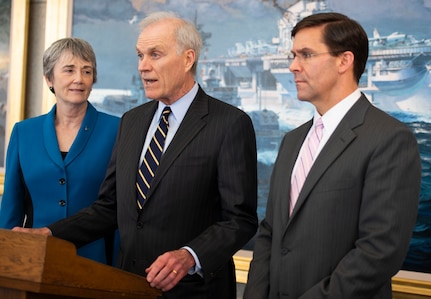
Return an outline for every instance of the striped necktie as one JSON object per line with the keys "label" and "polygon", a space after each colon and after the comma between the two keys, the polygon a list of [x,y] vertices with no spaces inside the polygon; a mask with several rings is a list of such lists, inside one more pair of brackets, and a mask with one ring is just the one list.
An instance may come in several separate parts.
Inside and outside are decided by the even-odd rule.
{"label": "striped necktie", "polygon": [[317,149],[319,145],[322,138],[323,132],[323,123],[321,118],[318,118],[314,127],[313,131],[309,137],[299,158],[298,157],[297,166],[294,174],[292,177],[290,202],[289,213],[291,214],[298,198],[300,192],[310,169],[313,163],[316,156]]}
{"label": "striped necktie", "polygon": [[169,127],[168,119],[171,112],[170,107],[166,106],[163,111],[160,120],[159,124],[146,152],[142,163],[138,171],[136,186],[137,188],[137,203],[140,210],[143,206],[147,198],[148,192],[157,169],[162,155],[166,137]]}

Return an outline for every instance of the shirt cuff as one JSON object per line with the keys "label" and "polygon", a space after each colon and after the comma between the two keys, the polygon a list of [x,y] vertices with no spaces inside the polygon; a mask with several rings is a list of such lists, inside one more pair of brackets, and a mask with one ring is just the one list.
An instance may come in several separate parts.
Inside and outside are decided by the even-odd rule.
{"label": "shirt cuff", "polygon": [[182,248],[187,250],[193,257],[195,261],[195,266],[191,268],[188,272],[189,275],[199,274],[202,278],[203,277],[202,268],[199,260],[195,252],[190,247],[186,246],[182,247]]}

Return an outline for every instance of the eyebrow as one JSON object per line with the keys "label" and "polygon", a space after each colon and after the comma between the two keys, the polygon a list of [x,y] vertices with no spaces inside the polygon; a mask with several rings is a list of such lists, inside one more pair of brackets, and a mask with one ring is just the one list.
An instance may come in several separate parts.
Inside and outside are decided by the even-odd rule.
{"label": "eyebrow", "polygon": [[[76,68],[76,65],[72,64],[68,64],[70,65],[65,65],[61,68]],[[82,68],[87,69],[92,69],[94,68],[90,65],[86,65]]]}
{"label": "eyebrow", "polygon": [[296,52],[297,53],[311,52],[315,51],[313,49],[306,47],[299,49],[295,51],[291,50],[292,53]]}
{"label": "eyebrow", "polygon": [[153,46],[144,50],[145,51],[141,51],[138,47],[136,47],[136,51],[139,53],[141,53],[146,52],[151,53],[155,51],[160,51],[161,47],[162,46],[157,45],[155,46]]}

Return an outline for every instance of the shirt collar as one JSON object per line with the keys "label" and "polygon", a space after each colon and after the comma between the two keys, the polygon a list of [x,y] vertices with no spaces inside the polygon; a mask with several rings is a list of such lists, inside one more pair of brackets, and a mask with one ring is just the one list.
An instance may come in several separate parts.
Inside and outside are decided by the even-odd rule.
{"label": "shirt collar", "polygon": [[[176,101],[171,105],[170,104],[171,112],[172,110],[171,116],[175,118],[178,123],[181,123],[190,106],[197,94],[199,88],[197,82],[195,82],[194,85],[191,90],[182,97]],[[163,110],[167,105],[166,105],[160,101],[159,101],[158,105],[158,109],[156,113],[157,117],[157,119],[159,119]]]}
{"label": "shirt collar", "polygon": [[346,114],[355,103],[360,99],[361,93],[359,89],[357,89],[349,95],[344,99],[342,100],[329,110],[322,116],[315,110],[313,121],[313,125],[317,122],[317,118],[322,117],[322,121],[324,126],[324,130],[333,131],[338,125]]}

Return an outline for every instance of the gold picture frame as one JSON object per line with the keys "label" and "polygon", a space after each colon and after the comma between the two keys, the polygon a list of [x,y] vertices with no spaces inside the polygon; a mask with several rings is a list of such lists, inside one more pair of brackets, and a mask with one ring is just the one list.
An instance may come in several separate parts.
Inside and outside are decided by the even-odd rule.
{"label": "gold picture frame", "polygon": [[[10,38],[10,52],[9,75],[7,97],[7,110],[5,132],[5,148],[6,150],[11,131],[14,124],[18,121],[22,120],[24,115],[25,92],[26,80],[27,45],[29,14],[29,0],[25,0],[23,1],[11,1],[11,15]],[[2,167],[0,175],[0,194],[3,194],[4,184],[4,175],[5,169]],[[1,158],[5,160],[5,156]]]}
{"label": "gold picture frame", "polygon": [[[420,272],[406,271],[402,270],[392,278],[393,298],[413,299],[426,298],[431,298],[431,274]],[[70,36],[73,23],[73,0],[47,0],[47,7],[46,28],[54,28],[56,32],[50,32],[48,36],[52,39],[46,41],[47,45],[56,39],[66,36]],[[246,284],[250,264],[252,257],[252,251],[246,250],[240,250],[235,254],[234,259],[236,270],[237,283]],[[46,101],[45,107],[51,107],[53,102]],[[47,91],[43,98],[49,99],[49,95]]]}

